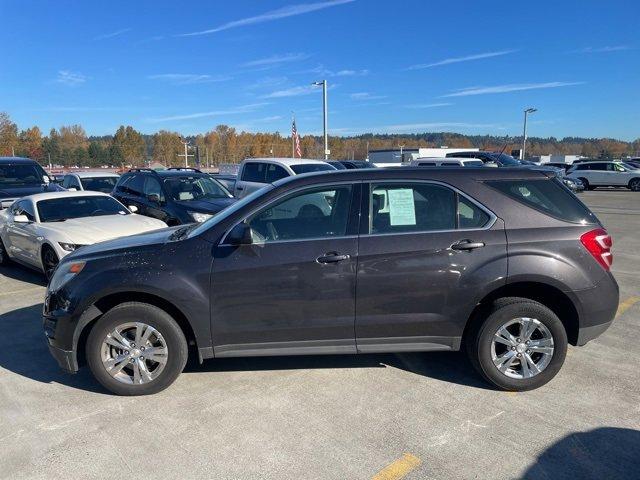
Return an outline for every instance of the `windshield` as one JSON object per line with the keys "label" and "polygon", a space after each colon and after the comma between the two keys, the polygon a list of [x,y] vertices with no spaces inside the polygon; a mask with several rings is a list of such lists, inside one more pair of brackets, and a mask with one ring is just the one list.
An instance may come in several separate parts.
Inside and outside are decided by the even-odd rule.
{"label": "windshield", "polygon": [[505,154],[501,154],[497,155],[493,155],[493,158],[499,163],[505,166],[519,166],[523,165],[523,163],[509,155]]}
{"label": "windshield", "polygon": [[164,180],[165,185],[170,196],[176,201],[190,201],[207,199],[226,198],[232,197],[228,190],[219,183],[208,176],[188,176],[172,177]]}
{"label": "windshield", "polygon": [[40,222],[58,222],[76,218],[111,215],[125,215],[129,214],[126,208],[116,200],[108,196],[86,196],[70,197],[67,196],[63,197],[38,201],[37,206]]}
{"label": "windshield", "polygon": [[91,177],[89,178],[82,178],[81,181],[84,190],[95,191],[106,193],[110,193],[114,189],[116,182],[117,184],[118,177]]}
{"label": "windshield", "polygon": [[189,233],[189,237],[196,236],[204,232],[214,225],[227,218],[257,198],[263,195],[270,190],[274,188],[272,184],[264,184],[266,185],[242,198],[238,201],[214,215],[203,223],[197,224],[197,227],[187,233]]}
{"label": "windshield", "polygon": [[335,168],[328,164],[324,164],[318,163],[320,164],[305,164],[291,165],[291,169],[297,174],[300,174],[316,172],[332,170],[335,170]]}
{"label": "windshield", "polygon": [[6,187],[15,186],[39,184],[43,184],[43,175],[46,175],[43,169],[37,164],[0,164],[0,186]]}
{"label": "windshield", "polygon": [[627,168],[627,169],[634,170],[638,169],[638,166],[635,165],[631,163],[625,162],[621,162],[623,166]]}

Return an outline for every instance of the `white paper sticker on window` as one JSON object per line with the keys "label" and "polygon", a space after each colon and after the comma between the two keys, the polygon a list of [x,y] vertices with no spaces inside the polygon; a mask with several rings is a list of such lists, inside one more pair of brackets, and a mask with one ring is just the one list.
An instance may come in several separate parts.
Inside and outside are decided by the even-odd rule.
{"label": "white paper sticker on window", "polygon": [[388,194],[390,221],[390,225],[393,226],[416,225],[416,219],[413,189],[407,188],[409,189],[392,189],[388,190]]}

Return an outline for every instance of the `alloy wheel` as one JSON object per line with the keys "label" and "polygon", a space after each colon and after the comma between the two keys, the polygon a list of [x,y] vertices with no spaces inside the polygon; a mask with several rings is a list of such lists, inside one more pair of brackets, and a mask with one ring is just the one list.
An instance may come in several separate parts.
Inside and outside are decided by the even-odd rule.
{"label": "alloy wheel", "polygon": [[101,360],[106,371],[115,379],[122,383],[138,385],[151,382],[161,374],[167,364],[169,351],[165,339],[159,331],[150,325],[140,322],[128,322],[115,327],[103,340],[101,348]]}
{"label": "alloy wheel", "polygon": [[634,179],[630,184],[630,189],[633,191],[640,191],[640,180],[636,179]]}
{"label": "alloy wheel", "polygon": [[550,330],[538,320],[533,318],[522,317],[510,320],[498,328],[494,334],[491,346],[491,355],[494,366],[503,374],[508,377],[518,379],[528,379],[541,373],[550,364],[554,351],[554,341]]}
{"label": "alloy wheel", "polygon": [[52,277],[53,273],[59,262],[57,256],[53,250],[49,247],[44,249],[43,256],[43,262],[44,272],[48,280]]}

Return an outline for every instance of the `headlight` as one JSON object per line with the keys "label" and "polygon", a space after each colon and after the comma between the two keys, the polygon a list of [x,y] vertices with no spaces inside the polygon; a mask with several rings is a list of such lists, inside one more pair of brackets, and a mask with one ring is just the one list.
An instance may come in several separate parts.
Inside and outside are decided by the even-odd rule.
{"label": "headlight", "polygon": [[194,221],[201,223],[205,221],[213,216],[212,214],[209,214],[197,212],[187,212],[190,214]]}
{"label": "headlight", "polygon": [[78,248],[78,245],[70,243],[60,242],[58,242],[61,248],[66,251],[69,252],[71,252]]}
{"label": "headlight", "polygon": [[82,261],[76,261],[78,262],[63,263],[58,266],[55,271],[53,276],[50,281],[48,287],[48,291],[57,291],[83,270],[86,262]]}

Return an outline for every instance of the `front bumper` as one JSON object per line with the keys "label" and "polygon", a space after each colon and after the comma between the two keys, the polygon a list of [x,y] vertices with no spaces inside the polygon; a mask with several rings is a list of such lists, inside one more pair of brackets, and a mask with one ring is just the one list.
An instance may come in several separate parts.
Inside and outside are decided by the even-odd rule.
{"label": "front bumper", "polygon": [[64,350],[54,346],[49,343],[48,347],[51,354],[57,362],[61,369],[68,373],[75,373],[79,370],[77,360],[77,356],[74,351],[70,351]]}

